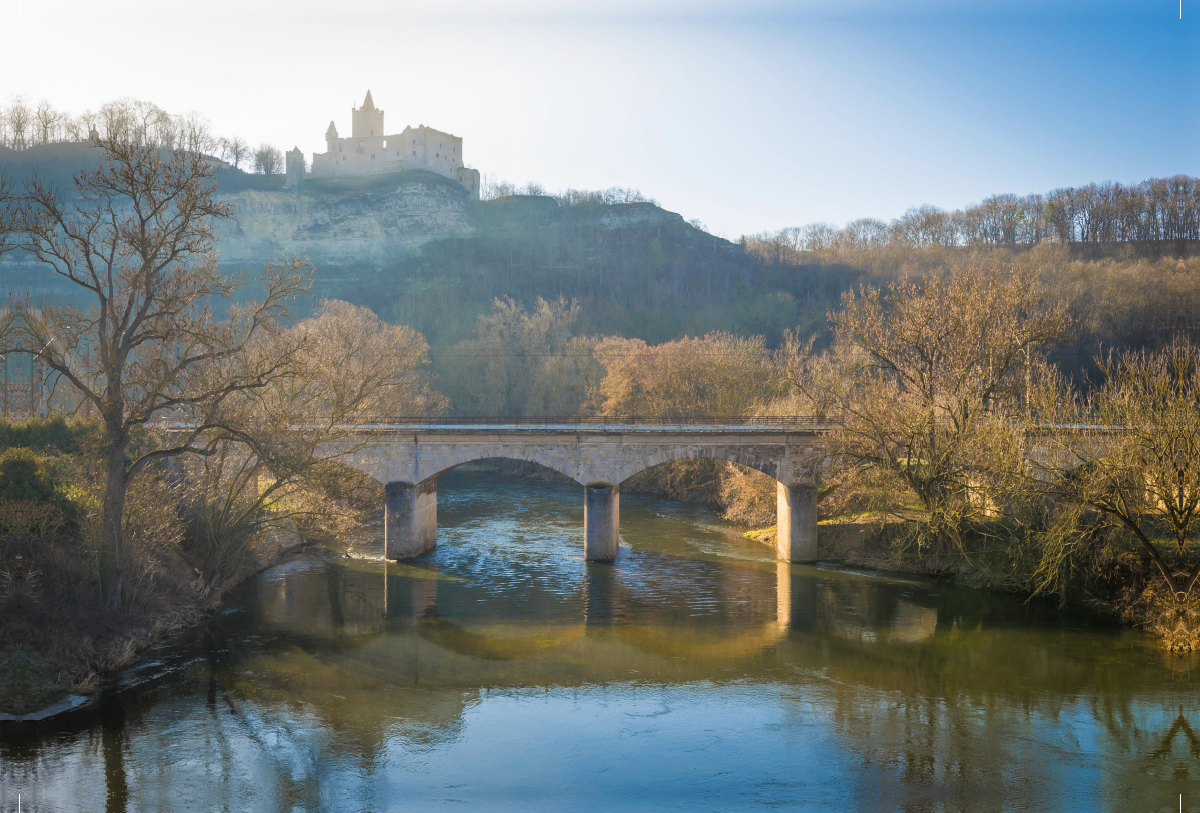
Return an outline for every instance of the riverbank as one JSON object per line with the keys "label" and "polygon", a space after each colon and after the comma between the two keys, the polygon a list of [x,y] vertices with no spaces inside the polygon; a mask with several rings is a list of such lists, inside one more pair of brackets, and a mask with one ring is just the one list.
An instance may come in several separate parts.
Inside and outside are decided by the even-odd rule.
{"label": "riverbank", "polygon": [[[964,810],[989,809],[998,798],[1033,809],[1102,809],[1177,792],[1177,768],[1195,772],[1179,711],[1196,728],[1195,660],[1168,657],[1147,637],[1072,609],[925,579],[845,568],[779,567],[769,546],[730,536],[730,528],[694,506],[632,495],[621,503],[622,535],[628,547],[615,567],[588,565],[579,555],[579,487],[453,472],[439,482],[440,545],[427,557],[402,565],[308,553],[264,573],[225,598],[225,610],[137,658],[95,705],[48,736],[0,737],[0,761],[10,768],[6,791],[54,811],[223,809],[326,809],[330,799],[355,798],[376,810],[401,797],[410,807],[491,809],[520,789],[522,809],[556,811],[565,805],[626,810],[729,802],[724,808],[775,806],[872,810],[899,799],[918,809],[932,797]],[[921,757],[928,769],[897,776],[895,766]],[[1087,753],[1061,745],[1084,740]]]}
{"label": "riverbank", "polygon": [[[25,726],[54,723],[54,717],[79,709],[81,702],[64,703],[68,698],[93,695],[108,676],[128,666],[143,651],[176,632],[200,622],[219,609],[230,591],[284,560],[291,553],[310,544],[295,531],[275,531],[257,550],[257,556],[235,578],[216,588],[208,590],[195,575],[195,568],[183,560],[176,560],[174,568],[159,571],[157,595],[142,595],[136,605],[115,611],[94,595],[91,601],[74,600],[78,613],[64,614],[46,610],[35,585],[33,600],[14,612],[10,599],[0,626],[0,724],[13,723]],[[13,578],[8,570],[9,591],[2,597],[11,599]],[[35,581],[27,572],[20,580]]]}
{"label": "riverbank", "polygon": [[[382,489],[359,485],[363,477],[341,481],[346,486],[336,499],[294,495],[291,503],[266,504],[257,479],[209,482],[201,469],[154,467],[144,472],[128,490],[124,508],[124,535],[119,564],[102,525],[100,505],[105,481],[95,424],[67,423],[60,418],[16,423],[0,421],[0,440],[9,444],[0,455],[0,713],[19,718],[48,708],[70,696],[88,696],[112,673],[128,665],[138,653],[168,635],[200,621],[220,606],[228,592],[311,540],[332,541],[352,529],[382,502]],[[112,600],[118,582],[119,601]]]}
{"label": "riverbank", "polygon": [[[262,548],[254,564],[220,589],[205,593],[187,561],[176,557],[174,565],[159,572],[158,596],[143,596],[137,609],[117,613],[97,603],[91,611],[74,615],[74,625],[51,626],[26,639],[26,646],[10,647],[0,657],[0,714],[24,715],[44,709],[72,695],[87,695],[99,687],[104,677],[127,666],[143,650],[167,636],[212,614],[232,588],[283,560],[291,552],[308,543],[295,531],[277,534],[270,545]],[[956,559],[896,544],[905,533],[906,522],[867,515],[852,518],[826,519],[819,524],[819,561],[865,570],[933,576],[957,584],[997,592],[1022,593],[1022,588],[998,557],[986,562],[979,555],[983,550],[967,551]],[[483,461],[462,468],[527,480],[539,480],[566,485],[577,485],[550,470],[516,460]],[[1116,602],[1072,596],[1069,603],[1103,609],[1122,617]],[[766,547],[774,547],[773,527],[744,533]],[[20,614],[6,616],[0,628],[11,641],[12,628],[20,619]],[[1126,612],[1123,621],[1138,624],[1134,613]]]}
{"label": "riverbank", "polygon": [[[899,573],[933,577],[941,582],[991,593],[1017,595],[1027,600],[1037,598],[1057,604],[1060,608],[1073,607],[1095,612],[1124,626],[1137,628],[1158,639],[1176,657],[1200,651],[1200,615],[1194,606],[1182,613],[1163,596],[1153,561],[1130,541],[1115,533],[1097,533],[1088,546],[1068,552],[1060,563],[1063,574],[1052,591],[1040,587],[1036,550],[1043,542],[1031,528],[1017,532],[1001,521],[986,523],[962,534],[962,548],[935,550],[932,545],[917,546],[914,532],[916,519],[865,515],[820,521],[818,536],[819,562],[884,573]],[[774,548],[775,527],[745,531],[745,536]]]}

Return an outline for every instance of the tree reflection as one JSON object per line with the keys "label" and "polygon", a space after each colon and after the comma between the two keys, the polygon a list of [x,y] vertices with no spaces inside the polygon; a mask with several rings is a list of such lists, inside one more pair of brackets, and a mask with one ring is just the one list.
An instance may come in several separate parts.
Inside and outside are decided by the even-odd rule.
{"label": "tree reflection", "polygon": [[125,714],[118,698],[114,697],[104,704],[101,710],[101,748],[103,759],[106,792],[105,813],[125,813],[128,807],[129,793],[125,761]]}

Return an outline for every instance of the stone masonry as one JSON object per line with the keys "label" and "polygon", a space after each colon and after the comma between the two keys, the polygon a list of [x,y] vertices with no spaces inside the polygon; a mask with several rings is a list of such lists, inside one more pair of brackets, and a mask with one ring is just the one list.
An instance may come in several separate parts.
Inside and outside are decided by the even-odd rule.
{"label": "stone masonry", "polygon": [[778,532],[777,550],[780,560],[795,562],[816,560],[817,492],[826,460],[823,432],[769,427],[546,427],[542,428],[431,426],[381,427],[371,433],[369,441],[341,459],[386,485],[386,556],[398,559],[422,555],[436,545],[436,480],[439,475],[466,462],[497,457],[536,462],[577,481],[585,490],[585,559],[610,562],[616,555],[619,542],[619,484],[634,474],[658,464],[681,459],[712,458],[735,462],[766,473],[777,480]]}

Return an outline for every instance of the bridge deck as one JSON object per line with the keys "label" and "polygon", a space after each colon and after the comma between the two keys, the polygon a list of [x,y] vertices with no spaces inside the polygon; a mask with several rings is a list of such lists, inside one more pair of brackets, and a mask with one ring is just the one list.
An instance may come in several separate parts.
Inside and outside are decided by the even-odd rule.
{"label": "bridge deck", "polygon": [[361,431],[370,432],[423,433],[428,432],[462,434],[521,433],[548,432],[578,434],[639,434],[656,435],[665,433],[707,435],[768,434],[813,434],[828,431],[834,427],[822,424],[800,425],[770,424],[693,424],[665,423],[661,424],[589,423],[501,423],[479,424],[432,422],[428,423],[391,423],[369,424],[355,427]]}

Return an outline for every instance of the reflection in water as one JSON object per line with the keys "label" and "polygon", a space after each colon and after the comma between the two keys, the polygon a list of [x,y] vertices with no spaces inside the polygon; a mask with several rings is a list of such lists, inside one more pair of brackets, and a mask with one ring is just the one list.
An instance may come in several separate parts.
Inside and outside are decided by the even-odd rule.
{"label": "reflection in water", "polygon": [[[1162,743],[1152,756],[1156,758],[1166,758],[1172,755],[1177,734],[1182,734],[1193,760],[1200,756],[1200,739],[1196,735],[1190,723],[1181,710],[1164,737]],[[1182,770],[1185,779],[1189,767],[1185,763],[1175,770]]]}
{"label": "reflection in water", "polygon": [[105,813],[123,813],[127,810],[128,800],[128,788],[124,760],[124,714],[118,702],[110,702],[101,711],[101,747],[103,755],[106,794]]}
{"label": "reflection in water", "polygon": [[744,809],[767,805],[819,810],[1177,809],[1180,792],[1200,810],[1200,745],[1191,661],[1163,658],[1151,641],[1088,618],[943,585],[773,562],[772,550],[727,531],[699,509],[623,495],[621,555],[615,565],[582,562],[579,489],[475,475],[450,475],[440,483],[440,541],[435,555],[417,562],[304,558],[274,569],[240,590],[228,611],[160,648],[113,687],[99,719],[39,740],[0,746],[0,812],[18,790],[40,810],[416,810],[450,808],[501,810]]}

